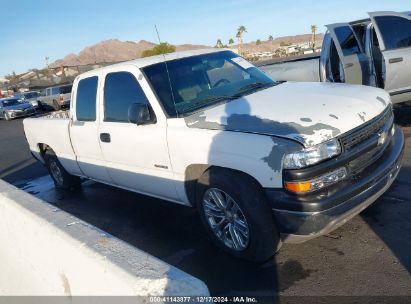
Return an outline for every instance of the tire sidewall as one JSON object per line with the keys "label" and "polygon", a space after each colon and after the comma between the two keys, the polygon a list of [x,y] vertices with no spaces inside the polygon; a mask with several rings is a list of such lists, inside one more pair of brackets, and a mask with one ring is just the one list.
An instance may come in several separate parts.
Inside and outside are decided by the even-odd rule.
{"label": "tire sidewall", "polygon": [[61,107],[56,100],[53,100],[53,106],[55,110],[55,111],[59,111],[61,108]]}
{"label": "tire sidewall", "polygon": [[[259,186],[251,179],[234,172],[211,168],[205,172],[199,180],[197,187],[197,208],[201,219],[209,235],[214,243],[220,248],[234,256],[256,262],[262,262],[273,256],[281,244],[278,232],[275,225],[272,213]],[[249,243],[246,249],[242,251],[237,251],[226,246],[213,232],[204,213],[203,202],[204,193],[211,188],[216,188],[221,190],[228,194],[238,205],[246,218],[250,235]]]}
{"label": "tire sidewall", "polygon": [[[70,175],[61,164],[54,152],[55,151],[49,150],[47,150],[44,155],[45,163],[48,171],[54,183],[56,188],[64,189],[68,190],[69,189],[75,188],[79,185],[79,181],[80,181],[78,177]],[[51,171],[51,170],[50,166],[52,162],[56,162],[55,163],[59,168],[63,179],[63,183],[59,184],[55,179]]]}

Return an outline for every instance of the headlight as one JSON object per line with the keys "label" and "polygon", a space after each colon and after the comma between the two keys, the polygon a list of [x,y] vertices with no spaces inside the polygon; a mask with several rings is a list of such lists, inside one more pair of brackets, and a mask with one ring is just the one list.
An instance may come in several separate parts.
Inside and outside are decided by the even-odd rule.
{"label": "headlight", "polygon": [[286,154],[283,160],[283,169],[297,169],[312,165],[333,157],[341,153],[341,147],[338,140],[332,139],[328,141],[310,148],[304,149],[300,151]]}

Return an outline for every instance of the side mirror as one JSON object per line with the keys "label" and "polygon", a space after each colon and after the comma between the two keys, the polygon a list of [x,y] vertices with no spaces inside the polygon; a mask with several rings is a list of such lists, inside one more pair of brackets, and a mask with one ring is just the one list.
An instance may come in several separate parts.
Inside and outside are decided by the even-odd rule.
{"label": "side mirror", "polygon": [[128,119],[130,123],[133,123],[138,125],[142,125],[154,123],[156,122],[156,120],[154,116],[150,111],[149,106],[146,104],[138,103],[135,103],[131,104],[128,110]]}

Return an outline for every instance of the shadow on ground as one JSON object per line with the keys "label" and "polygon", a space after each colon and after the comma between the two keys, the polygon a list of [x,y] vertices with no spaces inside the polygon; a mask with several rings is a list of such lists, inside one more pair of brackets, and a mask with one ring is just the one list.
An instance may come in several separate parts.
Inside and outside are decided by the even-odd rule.
{"label": "shadow on ground", "polygon": [[[411,274],[411,239],[406,235],[406,231],[411,231],[411,181],[410,152],[411,148],[410,141],[411,133],[409,129],[404,130],[404,134],[406,138],[406,151],[404,155],[404,164],[395,182],[382,198],[365,210],[361,215],[370,227],[393,253],[407,270]],[[401,126],[406,127],[411,125],[411,106],[394,107],[395,119],[395,123]]]}

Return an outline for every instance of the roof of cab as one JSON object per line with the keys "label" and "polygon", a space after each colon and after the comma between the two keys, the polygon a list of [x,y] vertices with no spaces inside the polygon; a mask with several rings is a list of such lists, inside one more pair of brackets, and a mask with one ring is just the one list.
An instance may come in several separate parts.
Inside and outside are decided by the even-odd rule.
{"label": "roof of cab", "polygon": [[209,48],[207,49],[203,49],[184,51],[175,52],[162,55],[151,56],[118,63],[104,67],[92,70],[79,75],[78,77],[84,78],[82,77],[89,75],[95,75],[99,71],[105,70],[105,69],[113,67],[119,67],[127,65],[133,65],[139,68],[141,68],[166,61],[170,61],[178,59],[183,58],[200,55],[213,53],[230,50],[228,49],[223,49]]}

